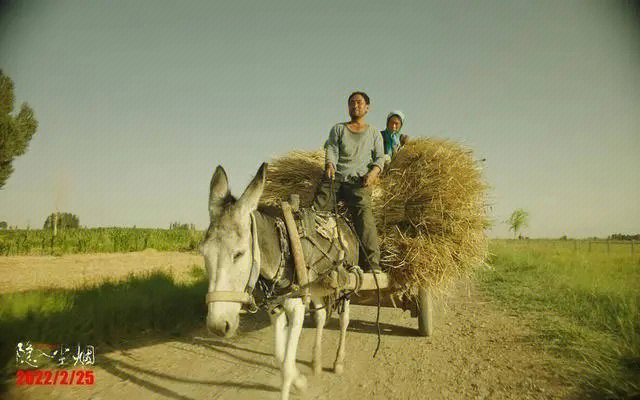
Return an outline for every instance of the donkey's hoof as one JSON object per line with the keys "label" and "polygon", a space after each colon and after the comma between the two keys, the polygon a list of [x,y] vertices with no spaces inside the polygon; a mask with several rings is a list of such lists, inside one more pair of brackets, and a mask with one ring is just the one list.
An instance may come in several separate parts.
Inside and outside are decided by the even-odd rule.
{"label": "donkey's hoof", "polygon": [[335,374],[340,375],[344,372],[344,364],[340,363],[336,363],[335,365],[334,363],[334,372]]}
{"label": "donkey's hoof", "polygon": [[293,382],[294,387],[298,390],[302,391],[306,390],[307,386],[307,380],[306,376],[300,373]]}

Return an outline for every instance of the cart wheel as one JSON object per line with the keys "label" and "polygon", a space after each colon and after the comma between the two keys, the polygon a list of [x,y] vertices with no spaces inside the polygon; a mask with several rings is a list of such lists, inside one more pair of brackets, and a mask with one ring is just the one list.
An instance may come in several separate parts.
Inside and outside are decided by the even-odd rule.
{"label": "cart wheel", "polygon": [[432,336],[433,331],[432,316],[432,301],[430,293],[428,289],[420,287],[419,290],[417,299],[418,315],[418,330],[420,335],[429,337]]}

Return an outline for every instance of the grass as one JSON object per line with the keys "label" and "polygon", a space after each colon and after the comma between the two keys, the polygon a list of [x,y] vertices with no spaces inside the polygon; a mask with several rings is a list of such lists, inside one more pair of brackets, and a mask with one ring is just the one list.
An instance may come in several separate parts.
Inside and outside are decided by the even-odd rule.
{"label": "grass", "polygon": [[503,305],[518,313],[535,328],[541,345],[557,354],[563,362],[567,378],[584,391],[584,395],[594,398],[632,398],[640,394],[640,250],[632,254],[630,245],[608,245],[560,240],[495,240],[490,243],[490,268],[479,273],[478,278],[484,291]]}
{"label": "grass", "polygon": [[152,248],[161,251],[194,251],[203,238],[203,232],[185,229],[148,229],[126,228],[94,228],[90,229],[69,229],[59,230],[55,238],[50,230],[0,230],[0,255],[8,256],[23,255],[56,255],[84,253],[132,252]]}
{"label": "grass", "polygon": [[207,290],[207,280],[201,267],[193,266],[190,280],[178,284],[170,274],[159,271],[138,276],[130,276],[127,280],[116,283],[108,282],[75,290],[49,289],[7,294],[0,297],[0,360],[2,368],[2,381],[6,384],[15,377],[16,363],[16,345],[20,342],[59,344],[89,344],[95,346],[98,360],[101,352],[106,347],[116,346],[143,333],[147,335],[151,332],[174,336],[181,336],[190,328],[202,323],[206,314],[204,296]]}

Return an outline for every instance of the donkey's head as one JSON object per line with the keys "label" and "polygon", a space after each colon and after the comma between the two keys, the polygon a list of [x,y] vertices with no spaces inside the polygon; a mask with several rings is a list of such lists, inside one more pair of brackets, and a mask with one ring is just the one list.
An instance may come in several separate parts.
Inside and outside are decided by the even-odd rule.
{"label": "donkey's head", "polygon": [[[257,245],[257,238],[252,238],[251,227],[251,214],[257,207],[265,183],[266,163],[263,164],[238,201],[230,194],[226,172],[219,165],[211,178],[209,202],[210,224],[200,248],[205,260],[205,264],[209,280],[209,285],[207,297],[208,313],[206,322],[209,330],[221,336],[230,337],[234,335],[238,325],[241,305],[247,302],[249,297],[245,292],[250,277],[254,250]],[[256,241],[256,246],[252,246],[251,240]]]}

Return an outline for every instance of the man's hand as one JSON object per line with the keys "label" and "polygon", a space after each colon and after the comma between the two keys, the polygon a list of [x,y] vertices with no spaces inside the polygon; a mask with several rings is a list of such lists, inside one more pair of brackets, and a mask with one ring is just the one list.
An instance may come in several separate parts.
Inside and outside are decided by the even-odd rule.
{"label": "man's hand", "polygon": [[333,164],[329,162],[330,163],[327,163],[325,167],[325,171],[326,177],[330,180],[334,180],[335,178],[335,168]]}
{"label": "man's hand", "polygon": [[408,135],[402,134],[400,136],[400,145],[404,146],[408,141]]}
{"label": "man's hand", "polygon": [[376,165],[362,178],[362,183],[363,187],[371,187],[374,183],[380,172],[380,168]]}

